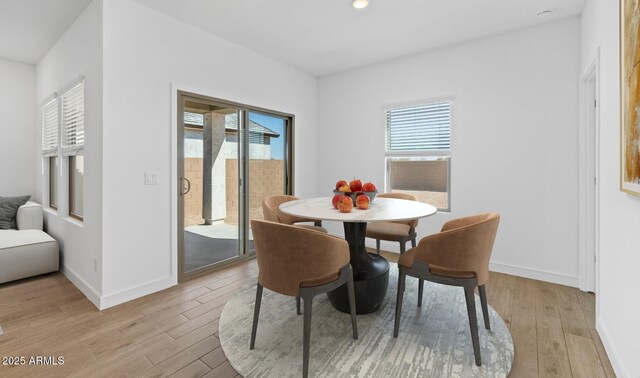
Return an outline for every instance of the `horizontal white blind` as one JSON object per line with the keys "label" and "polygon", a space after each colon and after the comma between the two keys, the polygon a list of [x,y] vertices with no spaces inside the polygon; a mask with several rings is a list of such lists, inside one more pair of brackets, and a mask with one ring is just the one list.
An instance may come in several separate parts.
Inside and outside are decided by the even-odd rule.
{"label": "horizontal white blind", "polygon": [[63,115],[62,119],[63,129],[62,133],[63,137],[63,154],[68,155],[73,155],[82,150],[84,143],[84,83],[82,80],[62,95],[62,109]]}
{"label": "horizontal white blind", "polygon": [[451,102],[441,102],[429,104],[397,108],[386,111],[386,149],[387,153],[400,152],[433,151],[450,151],[451,131]]}
{"label": "horizontal white blind", "polygon": [[42,152],[43,156],[47,157],[56,155],[57,153],[59,139],[58,138],[59,119],[58,102],[57,96],[42,107]]}

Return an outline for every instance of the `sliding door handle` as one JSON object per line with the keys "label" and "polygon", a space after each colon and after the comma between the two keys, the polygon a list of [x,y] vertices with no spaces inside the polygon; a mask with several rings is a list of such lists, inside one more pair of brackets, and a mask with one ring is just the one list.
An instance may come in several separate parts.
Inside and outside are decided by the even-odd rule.
{"label": "sliding door handle", "polygon": [[182,182],[181,193],[179,194],[184,195],[185,195],[189,193],[191,189],[191,183],[188,179],[183,177],[182,179],[181,177]]}

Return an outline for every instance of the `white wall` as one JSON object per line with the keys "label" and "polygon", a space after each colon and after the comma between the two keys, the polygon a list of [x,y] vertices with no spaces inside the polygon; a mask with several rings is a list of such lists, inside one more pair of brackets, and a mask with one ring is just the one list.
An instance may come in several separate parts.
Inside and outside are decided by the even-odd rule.
{"label": "white wall", "polygon": [[[493,270],[577,286],[578,263],[578,146],[580,27],[578,17],[510,33],[321,78],[319,82],[318,119],[319,147],[318,185],[327,196],[338,179],[350,179],[355,176],[372,181],[383,190],[384,176],[384,110],[386,106],[453,97],[452,145],[452,213],[440,213],[419,223],[418,237],[438,231],[444,222],[453,218],[488,211],[498,211],[502,217],[491,265]],[[331,232],[342,233],[340,227],[333,227]],[[386,247],[399,250],[396,242]]]}
{"label": "white wall", "polygon": [[637,237],[640,226],[640,198],[619,191],[620,169],[620,91],[618,1],[589,0],[583,9],[581,34],[582,70],[586,70],[594,57],[596,49],[600,47],[600,154],[598,158],[600,169],[600,214],[599,275],[597,328],[617,375],[621,377],[640,377],[640,340],[640,323],[638,317],[640,306],[638,291],[640,277],[637,273],[640,259]]}
{"label": "white wall", "polygon": [[[45,222],[49,233],[60,242],[61,252],[62,271],[92,302],[98,305],[101,291],[102,182],[101,178],[102,164],[102,0],[95,0],[90,4],[37,65],[37,103],[41,106],[54,91],[59,91],[81,75],[85,76],[85,145],[84,206],[84,223],[68,218],[68,191],[67,178],[68,166],[65,158],[63,162],[63,176],[60,180],[59,190],[58,211],[50,209],[45,211]],[[44,194],[48,184],[43,174],[37,176],[37,195],[38,199],[49,198]],[[36,127],[36,142],[41,136],[41,127]],[[42,120],[38,111],[38,126]],[[37,143],[39,154],[41,151],[41,144]],[[39,159],[39,166],[43,162]]]}
{"label": "white wall", "polygon": [[33,65],[21,63],[0,59],[0,159],[3,163],[0,169],[0,196],[35,195],[35,185],[37,164],[36,157],[38,142],[36,138],[36,71]]}
{"label": "white wall", "polygon": [[[172,285],[176,281],[175,238],[171,225],[176,216],[172,203],[177,185],[172,180],[172,151],[177,143],[172,137],[175,133],[175,90],[184,89],[219,98],[295,114],[295,174],[296,194],[303,196],[316,195],[315,157],[316,153],[316,78],[151,10],[129,0],[104,1],[104,158],[103,296],[102,307],[109,306]],[[146,170],[159,171],[159,186],[143,186],[143,177]]]}

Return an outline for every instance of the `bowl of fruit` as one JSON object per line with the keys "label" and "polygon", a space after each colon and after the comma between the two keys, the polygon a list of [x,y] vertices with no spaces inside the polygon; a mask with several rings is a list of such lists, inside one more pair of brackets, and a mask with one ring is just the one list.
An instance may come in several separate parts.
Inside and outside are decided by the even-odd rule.
{"label": "bowl of fruit", "polygon": [[[364,210],[368,209],[369,203],[373,201],[377,194],[377,188],[373,183],[369,182],[362,184],[361,179],[355,179],[347,183],[345,180],[341,180],[336,183],[332,203],[334,207],[342,212],[350,212],[354,205],[358,208]],[[348,200],[344,200],[343,196],[350,199]]]}

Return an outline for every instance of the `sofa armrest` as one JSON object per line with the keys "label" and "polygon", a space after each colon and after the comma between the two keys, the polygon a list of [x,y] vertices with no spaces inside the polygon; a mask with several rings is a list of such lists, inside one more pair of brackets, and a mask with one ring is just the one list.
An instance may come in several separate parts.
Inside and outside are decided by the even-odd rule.
{"label": "sofa armrest", "polygon": [[19,207],[16,218],[17,228],[20,230],[30,229],[43,230],[43,210],[41,205],[37,203],[29,201],[24,205]]}

